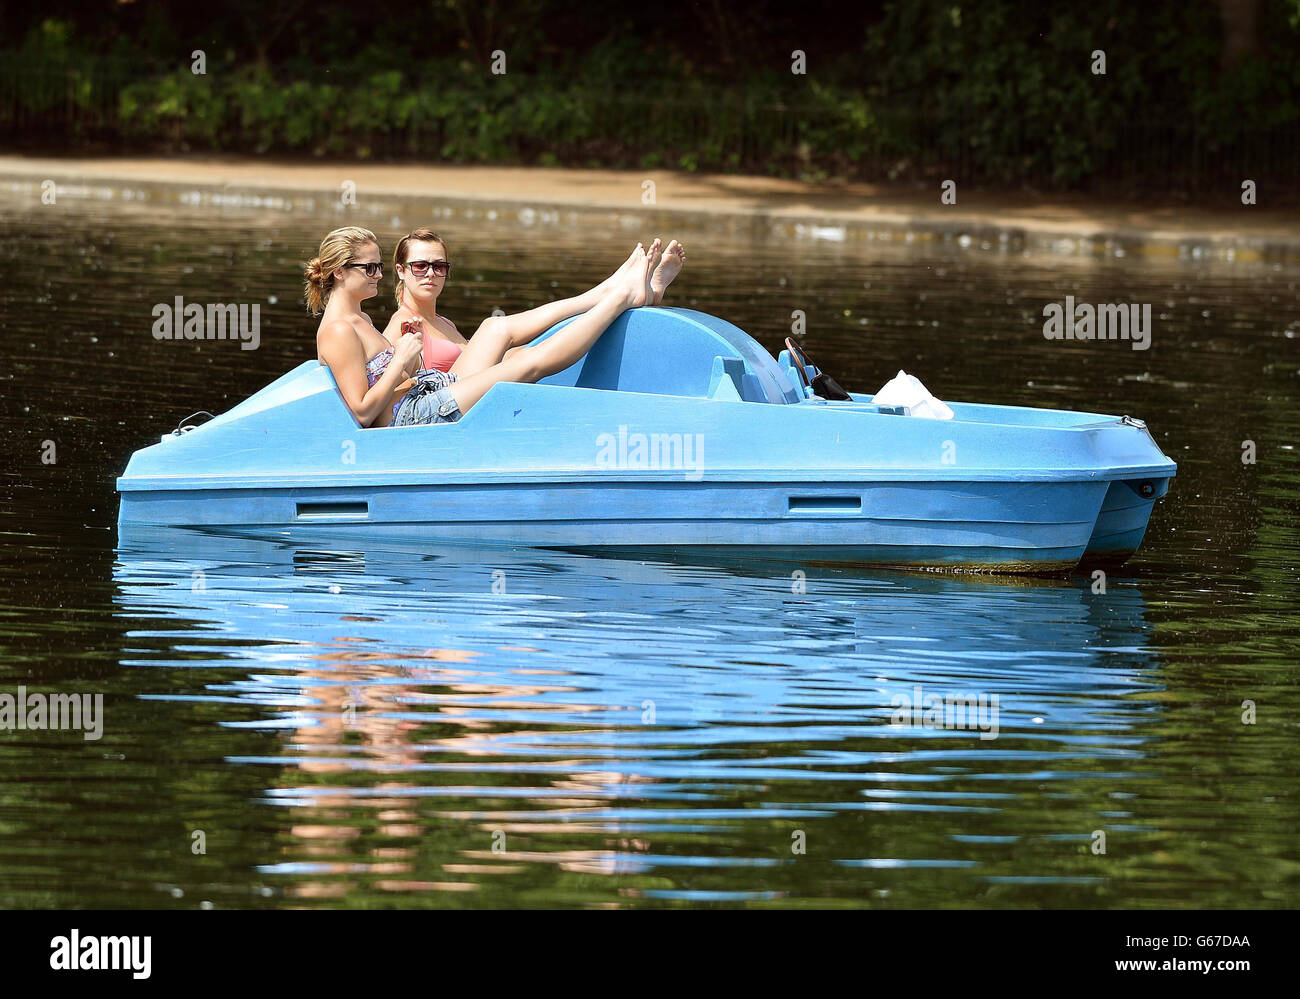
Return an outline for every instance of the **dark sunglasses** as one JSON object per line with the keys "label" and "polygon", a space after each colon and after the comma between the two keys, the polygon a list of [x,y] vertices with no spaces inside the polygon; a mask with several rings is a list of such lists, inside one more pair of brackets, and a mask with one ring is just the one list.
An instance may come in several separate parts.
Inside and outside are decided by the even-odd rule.
{"label": "dark sunglasses", "polygon": [[343,265],[346,268],[363,268],[367,277],[372,278],[383,275],[383,262],[368,262],[366,263],[350,263]]}
{"label": "dark sunglasses", "polygon": [[412,260],[407,262],[406,266],[415,277],[425,277],[431,268],[435,276],[446,276],[450,269],[450,263],[445,260],[430,261],[422,260]]}

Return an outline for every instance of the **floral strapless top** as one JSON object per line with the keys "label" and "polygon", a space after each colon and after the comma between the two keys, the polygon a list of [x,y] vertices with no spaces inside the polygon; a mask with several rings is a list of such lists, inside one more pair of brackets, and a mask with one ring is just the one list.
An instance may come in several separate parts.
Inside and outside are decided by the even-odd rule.
{"label": "floral strapless top", "polygon": [[390,347],[379,353],[366,362],[366,373],[369,387],[373,387],[385,372],[394,355],[394,349]]}

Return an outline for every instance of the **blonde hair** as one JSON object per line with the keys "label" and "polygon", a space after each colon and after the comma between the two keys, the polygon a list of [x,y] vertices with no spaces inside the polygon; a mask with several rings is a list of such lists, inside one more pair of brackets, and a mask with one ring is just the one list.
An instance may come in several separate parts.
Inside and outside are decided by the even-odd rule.
{"label": "blonde hair", "polygon": [[[419,227],[400,239],[395,248],[393,259],[395,275],[398,265],[406,266],[409,253],[409,243],[416,241],[435,242],[443,246],[445,252],[449,253],[446,241],[436,232],[428,227]],[[404,282],[398,276],[394,293],[395,299],[399,306],[404,306]]]}
{"label": "blonde hair", "polygon": [[334,230],[327,234],[320,244],[318,255],[307,262],[304,269],[306,305],[313,316],[321,314],[332,292],[334,283],[333,271],[352,261],[359,250],[369,244],[379,245],[377,238],[370,230],[356,226],[346,226]]}

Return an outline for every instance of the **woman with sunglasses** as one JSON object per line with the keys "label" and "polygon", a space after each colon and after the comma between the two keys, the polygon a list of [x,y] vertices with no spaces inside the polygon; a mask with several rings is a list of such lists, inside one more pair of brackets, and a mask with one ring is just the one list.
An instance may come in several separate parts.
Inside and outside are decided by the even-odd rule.
{"label": "woman with sunglasses", "polygon": [[395,347],[405,325],[413,321],[419,322],[423,337],[422,368],[448,372],[468,342],[452,321],[437,313],[437,301],[450,271],[450,264],[444,240],[429,227],[420,227],[403,237],[395,248],[393,260],[396,277],[395,297],[398,307],[384,331],[385,338]]}
{"label": "woman with sunglasses", "polygon": [[[587,353],[611,322],[624,311],[654,300],[652,281],[660,256],[657,239],[648,255],[640,243],[616,273],[583,295],[512,317],[490,317],[446,373],[437,369],[420,371],[414,382],[411,377],[419,367],[423,346],[421,333],[406,333],[391,346],[361,310],[361,302],[376,295],[383,266],[376,237],[367,229],[349,226],[329,232],[304,272],[307,305],[313,315],[323,315],[317,334],[318,359],[329,368],[344,400],[363,427],[457,422],[497,381],[532,383],[568,367]],[[575,320],[553,336],[536,345],[524,347],[555,322],[577,315]],[[511,322],[531,316],[525,323]]]}

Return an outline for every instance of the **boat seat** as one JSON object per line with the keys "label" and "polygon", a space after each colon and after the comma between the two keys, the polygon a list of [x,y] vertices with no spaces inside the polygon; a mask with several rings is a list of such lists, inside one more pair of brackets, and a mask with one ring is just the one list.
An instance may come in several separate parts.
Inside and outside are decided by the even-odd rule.
{"label": "boat seat", "polygon": [[[541,384],[707,398],[723,398],[778,404],[798,402],[803,395],[762,345],[730,322],[694,310],[644,307],[623,312],[610,326],[585,357],[566,370],[543,379]],[[541,339],[553,335],[572,319],[547,331]]]}

